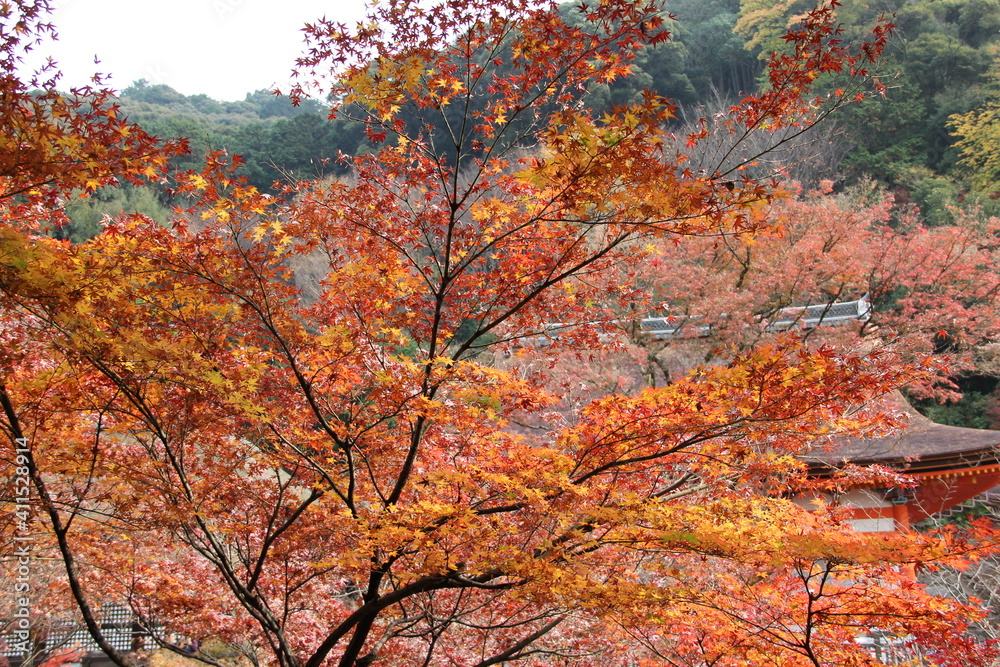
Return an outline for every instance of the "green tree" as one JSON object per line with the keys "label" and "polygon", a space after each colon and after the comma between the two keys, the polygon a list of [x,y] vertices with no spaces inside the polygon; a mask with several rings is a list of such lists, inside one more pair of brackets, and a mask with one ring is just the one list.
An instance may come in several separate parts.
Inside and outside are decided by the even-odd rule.
{"label": "green tree", "polygon": [[65,210],[69,223],[64,227],[55,228],[52,233],[55,237],[68,239],[75,243],[79,243],[94,237],[103,230],[103,220],[123,215],[142,215],[162,224],[167,222],[170,212],[169,208],[162,204],[155,189],[148,185],[124,185],[126,186],[101,188],[86,199],[73,200],[66,205]]}
{"label": "green tree", "polygon": [[262,120],[273,118],[289,118],[308,113],[325,115],[325,109],[322,104],[315,100],[303,98],[297,106],[292,103],[288,97],[277,94],[273,91],[262,89],[246,94],[245,102],[253,107],[258,117]]}
{"label": "green tree", "polygon": [[686,72],[699,97],[700,105],[710,101],[713,95],[717,94],[723,97],[734,97],[757,86],[757,79],[763,70],[763,64],[744,47],[744,41],[734,30],[739,18],[740,0],[674,0],[669,5],[669,10],[678,17],[676,36],[686,48],[689,59]]}
{"label": "green tree", "polygon": [[735,33],[744,38],[746,49],[752,52],[762,59],[766,59],[769,53],[783,50],[787,47],[783,37],[790,28],[816,4],[810,0],[743,0],[741,3],[740,16],[734,28]]}
{"label": "green tree", "polygon": [[1000,60],[992,70],[989,82],[984,88],[984,101],[980,106],[965,113],[953,115],[950,120],[950,126],[956,139],[956,148],[960,153],[961,172],[966,175],[975,189],[982,192],[991,193],[1000,190]]}

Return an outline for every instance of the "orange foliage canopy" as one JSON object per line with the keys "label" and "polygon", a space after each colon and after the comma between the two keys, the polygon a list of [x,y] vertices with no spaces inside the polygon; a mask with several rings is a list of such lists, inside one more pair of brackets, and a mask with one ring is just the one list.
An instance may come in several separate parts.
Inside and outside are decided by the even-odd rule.
{"label": "orange foliage canopy", "polygon": [[[176,652],[219,665],[218,651],[201,650],[211,638],[262,663],[287,666],[560,664],[809,665],[875,664],[855,638],[870,627],[924,647],[942,664],[981,664],[990,657],[961,632],[976,610],[933,598],[900,574],[903,564],[959,559],[973,547],[953,539],[854,534],[835,508],[808,513],[790,498],[813,487],[794,455],[822,435],[884,428],[886,417],[857,408],[901,383],[908,372],[888,351],[844,353],[807,349],[791,338],[760,346],[659,389],[596,398],[572,415],[558,410],[544,373],[504,367],[498,351],[557,322],[566,326],[559,343],[598,356],[609,346],[593,305],[635,296],[612,268],[646,266],[649,240],[759,227],[752,207],[775,196],[766,184],[721,182],[714,172],[686,172],[684,155],[665,151],[669,104],[653,97],[598,119],[574,103],[587,82],[625,76],[636,49],[668,38],[659,5],[639,0],[604,0],[566,12],[553,5],[475,1],[432,4],[387,3],[353,32],[325,22],[308,27],[315,47],[301,65],[303,78],[332,69],[334,98],[368,119],[371,136],[387,143],[378,153],[356,159],[350,181],[303,185],[283,199],[267,197],[233,178],[223,157],[211,156],[203,173],[182,175],[177,189],[192,196],[191,210],[166,229],[138,216],[116,220],[96,239],[75,247],[43,238],[8,214],[0,230],[0,429],[19,444],[30,484],[39,541],[65,564],[65,584],[95,636],[100,605],[127,602],[148,630]],[[880,51],[883,33],[856,56],[836,43],[830,9],[821,9],[795,40],[797,57],[776,61],[775,89],[734,110],[733,132],[808,120],[818,102],[805,96],[819,69],[864,75],[865,58]],[[9,177],[9,190],[35,178],[32,163]],[[109,177],[130,166],[123,158],[97,162]],[[301,275],[317,269],[323,280],[304,290]]]}
{"label": "orange foliage canopy", "polygon": [[[913,378],[908,391],[941,396],[953,395],[947,376],[979,367],[991,368],[1000,319],[1000,297],[998,293],[1000,220],[957,211],[954,223],[927,227],[918,223],[914,211],[898,210],[890,195],[860,187],[835,195],[827,187],[778,201],[754,213],[771,224],[766,232],[750,236],[721,234],[676,244],[657,243],[656,255],[639,278],[650,295],[651,305],[662,310],[678,333],[664,344],[710,355],[729,348],[749,349],[774,335],[775,322],[782,320],[808,337],[846,345],[861,338],[893,344],[913,360],[933,355],[939,373]],[[848,302],[865,297],[872,311],[862,320],[809,330],[802,306]],[[645,340],[646,346],[663,347],[664,342]]]}

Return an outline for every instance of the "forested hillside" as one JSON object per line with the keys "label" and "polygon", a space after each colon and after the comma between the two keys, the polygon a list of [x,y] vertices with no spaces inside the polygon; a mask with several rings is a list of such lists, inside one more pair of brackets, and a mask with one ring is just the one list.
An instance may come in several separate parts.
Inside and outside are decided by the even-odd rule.
{"label": "forested hillside", "polygon": [[[882,14],[893,14],[896,27],[892,56],[883,68],[884,96],[871,96],[842,110],[828,122],[839,132],[823,137],[830,173],[813,174],[814,178],[834,178],[849,184],[870,176],[890,187],[900,202],[919,204],[926,221],[934,225],[952,218],[947,206],[975,201],[991,209],[997,181],[996,141],[989,133],[998,98],[996,79],[990,79],[1000,41],[1000,3],[996,0],[888,0],[884,2],[849,0],[837,10],[845,38],[857,38]],[[243,172],[254,186],[267,191],[275,182],[343,174],[348,167],[336,159],[341,153],[349,156],[372,151],[361,125],[342,118],[328,120],[325,105],[309,100],[294,108],[287,99],[262,90],[249,93],[242,102],[220,102],[201,95],[186,97],[166,86],[139,81],[121,92],[121,106],[131,119],[160,137],[188,137],[193,154],[176,162],[182,168],[196,168],[204,151],[220,149],[245,157]],[[759,85],[766,53],[783,47],[782,35],[811,4],[800,0],[669,0],[668,9],[676,17],[670,42],[645,49],[636,59],[631,77],[592,86],[584,102],[600,112],[640,98],[644,87],[669,98],[679,107],[677,124],[703,116]],[[96,232],[94,204],[71,212],[80,238]],[[109,207],[130,206],[156,214],[142,194],[123,204],[119,193]]]}

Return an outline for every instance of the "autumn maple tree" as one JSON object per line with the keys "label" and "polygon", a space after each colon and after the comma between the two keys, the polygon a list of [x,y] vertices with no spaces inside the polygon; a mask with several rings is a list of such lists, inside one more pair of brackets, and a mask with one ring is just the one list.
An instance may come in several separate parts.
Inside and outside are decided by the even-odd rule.
{"label": "autumn maple tree", "polygon": [[[765,341],[659,388],[593,395],[571,408],[548,388],[555,369],[504,361],[502,353],[544,338],[552,350],[587,360],[614,350],[622,312],[653,294],[636,279],[657,257],[657,243],[705,235],[769,233],[772,224],[756,212],[781,192],[743,177],[740,166],[690,171],[687,152],[667,150],[671,105],[655,96],[597,119],[577,103],[589,83],[626,76],[635,50],[670,38],[660,5],[642,0],[604,0],[571,8],[516,2],[387,3],[354,29],[323,21],[307,27],[312,49],[300,63],[300,96],[316,85],[344,113],[362,116],[380,151],[352,159],[349,180],[303,184],[277,198],[241,184],[227,155],[209,155],[204,172],[179,175],[175,189],[192,202],[168,228],[136,215],[109,221],[102,235],[76,247],[46,237],[5,210],[0,247],[0,373],[3,434],[25,454],[40,549],[63,565],[63,581],[49,595],[71,599],[104,651],[119,665],[130,661],[107,642],[99,621],[101,606],[127,604],[156,644],[208,664],[252,662],[287,666],[563,664],[792,665],[877,664],[856,639],[870,629],[916,645],[938,664],[986,664],[991,656],[961,631],[978,611],[928,595],[908,578],[909,564],[959,561],[979,547],[954,536],[871,536],[852,532],[839,507],[802,507],[793,500],[860,479],[903,485],[893,473],[848,470],[830,480],[810,480],[796,454],[831,434],[879,432],[893,420],[866,405],[913,373],[889,347],[836,351],[788,337]],[[831,8],[820,8],[789,36],[790,50],[772,61],[771,87],[733,107],[727,122],[736,136],[806,125],[841,97],[815,98],[808,86],[823,71],[863,79],[888,30],[878,25],[871,42],[854,51],[838,43]],[[9,191],[35,178],[31,161],[7,177]],[[318,265],[324,279],[308,293],[295,280]],[[102,179],[132,163],[101,158]],[[72,166],[64,184],[78,186]]]}

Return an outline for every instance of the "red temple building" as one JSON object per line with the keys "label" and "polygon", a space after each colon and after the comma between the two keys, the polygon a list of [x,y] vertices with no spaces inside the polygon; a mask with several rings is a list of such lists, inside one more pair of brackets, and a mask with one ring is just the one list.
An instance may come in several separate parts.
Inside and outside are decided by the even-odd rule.
{"label": "red temple building", "polygon": [[815,452],[808,459],[813,473],[821,476],[829,473],[845,463],[863,466],[878,465],[905,473],[916,480],[916,488],[859,488],[846,492],[838,498],[839,502],[854,508],[854,525],[863,532],[878,532],[909,529],[911,524],[948,511],[1000,485],[1000,431],[974,429],[937,424],[906,407],[911,416],[910,424],[900,433],[890,437],[871,439],[846,439],[827,450]]}

